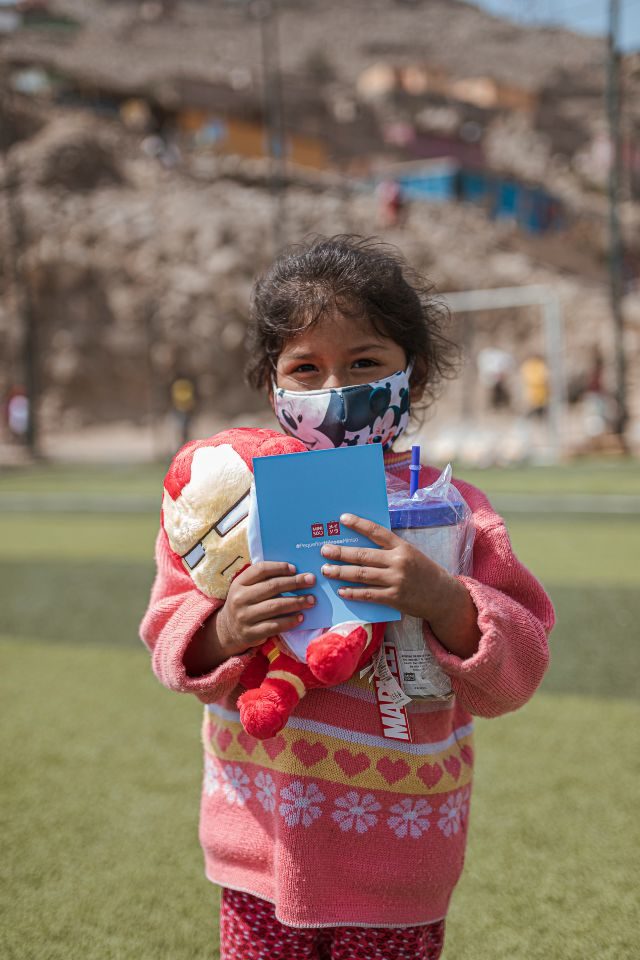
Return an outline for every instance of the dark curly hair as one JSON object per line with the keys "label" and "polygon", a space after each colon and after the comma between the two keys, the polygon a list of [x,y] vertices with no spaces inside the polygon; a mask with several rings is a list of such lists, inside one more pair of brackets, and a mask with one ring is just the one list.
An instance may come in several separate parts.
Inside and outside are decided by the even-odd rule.
{"label": "dark curly hair", "polygon": [[246,374],[248,384],[257,389],[269,386],[281,351],[288,341],[323,318],[338,313],[356,320],[368,320],[379,334],[393,339],[414,362],[410,380],[413,395],[426,408],[433,402],[443,379],[452,377],[457,370],[458,348],[445,333],[450,321],[449,311],[435,293],[434,287],[409,266],[399,250],[373,238],[365,238],[355,235],[339,235],[331,237],[315,236],[285,250],[255,283],[252,291]]}

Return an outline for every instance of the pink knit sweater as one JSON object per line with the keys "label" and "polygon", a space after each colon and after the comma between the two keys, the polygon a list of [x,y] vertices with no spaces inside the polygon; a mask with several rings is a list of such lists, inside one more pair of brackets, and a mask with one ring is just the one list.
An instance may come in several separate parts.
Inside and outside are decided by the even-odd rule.
{"label": "pink knit sweater", "polygon": [[[481,638],[478,653],[463,661],[443,648],[425,624],[425,636],[431,650],[452,681],[455,698],[448,703],[414,702],[408,706],[412,738],[410,743],[383,738],[374,694],[367,680],[354,679],[336,688],[309,691],[280,735],[261,743],[243,732],[236,707],[237,681],[251,653],[231,658],[207,676],[187,677],[182,658],[191,640],[218,605],[198,592],[189,576],[171,564],[163,536],[157,539],[157,575],[140,634],[152,652],[154,674],[170,689],[196,694],[204,703],[204,776],[201,805],[200,835],[208,878],[217,884],[248,892],[275,904],[278,920],[291,926],[397,926],[430,923],[443,917],[462,869],[468,825],[473,756],[472,714],[492,718],[522,706],[537,689],[548,663],[547,636],[554,622],[553,607],[541,586],[515,557],[503,522],[480,491],[464,482],[454,482],[472,510],[476,528],[472,577],[461,577],[477,608]],[[424,467],[420,485],[434,482],[436,471]]]}

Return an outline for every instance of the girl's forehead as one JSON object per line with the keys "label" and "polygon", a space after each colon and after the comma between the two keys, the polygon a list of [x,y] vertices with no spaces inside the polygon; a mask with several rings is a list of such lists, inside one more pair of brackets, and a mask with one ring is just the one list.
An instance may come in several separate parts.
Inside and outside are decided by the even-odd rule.
{"label": "girl's forehead", "polygon": [[374,344],[384,345],[390,338],[386,337],[379,332],[367,318],[354,318],[338,313],[320,318],[317,322],[295,334],[283,344],[282,353],[296,353],[302,349],[330,349],[339,350],[357,345]]}

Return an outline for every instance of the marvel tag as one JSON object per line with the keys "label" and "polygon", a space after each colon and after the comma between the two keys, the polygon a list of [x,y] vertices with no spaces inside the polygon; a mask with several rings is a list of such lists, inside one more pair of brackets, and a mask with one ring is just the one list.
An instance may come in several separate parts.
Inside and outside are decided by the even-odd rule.
{"label": "marvel tag", "polygon": [[373,676],[379,713],[384,737],[392,739],[411,741],[410,727],[406,706],[411,701],[411,697],[404,693],[399,682],[399,672],[397,654],[394,642],[385,637],[382,645],[373,658]]}

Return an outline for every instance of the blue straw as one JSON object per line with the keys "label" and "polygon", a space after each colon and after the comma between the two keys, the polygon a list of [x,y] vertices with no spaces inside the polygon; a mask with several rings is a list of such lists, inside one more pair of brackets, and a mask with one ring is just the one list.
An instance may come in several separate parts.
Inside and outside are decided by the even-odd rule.
{"label": "blue straw", "polygon": [[412,451],[410,469],[410,497],[413,497],[418,488],[419,482],[420,460],[420,445],[412,445]]}

